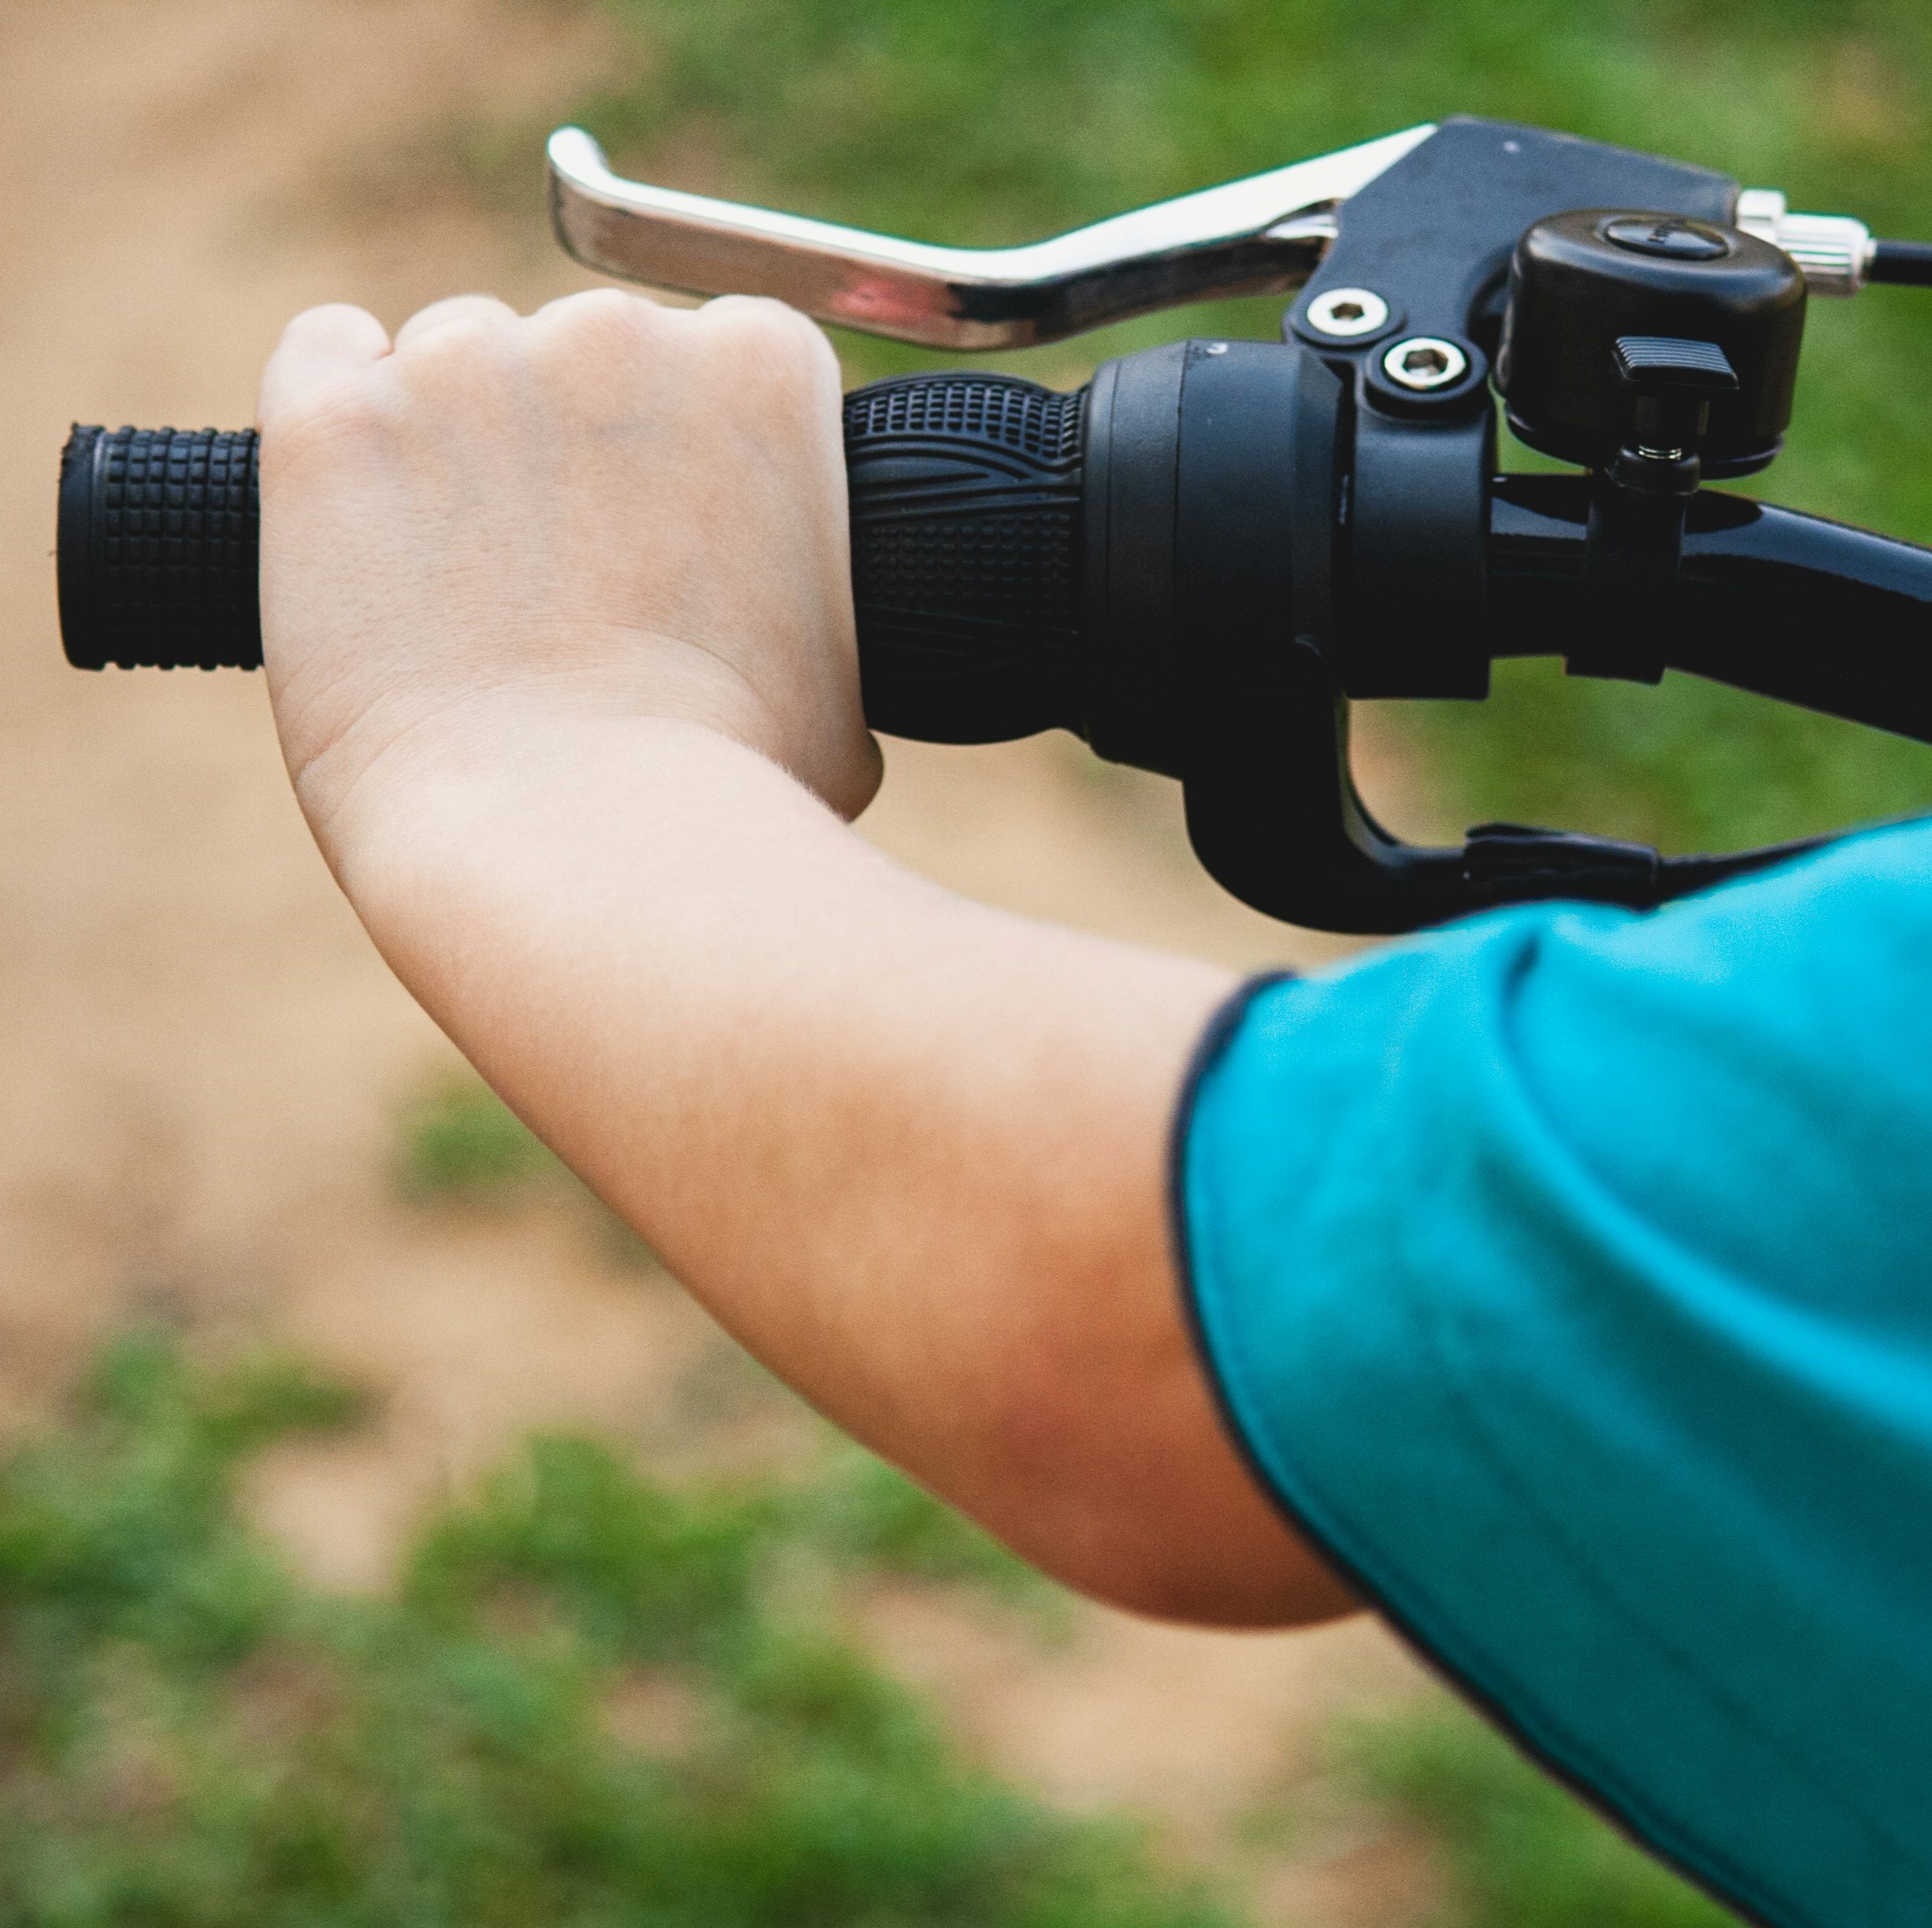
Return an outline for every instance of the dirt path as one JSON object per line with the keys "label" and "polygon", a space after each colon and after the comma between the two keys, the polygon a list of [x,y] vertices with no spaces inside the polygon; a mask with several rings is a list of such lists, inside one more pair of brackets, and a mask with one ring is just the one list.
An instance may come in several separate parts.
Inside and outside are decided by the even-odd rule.
{"label": "dirt path", "polygon": [[[526,306],[583,283],[535,223],[494,221],[447,196],[390,195],[358,219],[327,191],[458,114],[544,114],[603,54],[584,20],[495,0],[11,0],[0,31],[0,614],[8,689],[0,733],[0,1420],[39,1411],[95,1337],[136,1310],[169,1311],[215,1335],[284,1335],[382,1390],[384,1418],[365,1438],[284,1459],[263,1485],[261,1507],[321,1578],[373,1585],[412,1513],[534,1422],[591,1422],[640,1435],[715,1336],[673,1288],[640,1284],[565,1214],[480,1222],[409,1211],[384,1178],[395,1106],[453,1055],[375,958],[313,853],[283,781],[258,679],[72,673],[58,655],[50,553],[55,457],[70,420],[244,422],[258,365],[287,316],[314,299],[352,298],[395,322],[436,294],[488,285]],[[945,1604],[911,1596],[879,1607],[884,1649],[944,1693],[987,1752],[1073,1800],[1132,1799],[1199,1841],[1296,1766],[1326,1708],[1412,1678],[1392,1642],[1369,1625],[1285,1642],[1193,1636],[1088,1613],[1066,1652],[1041,1657]],[[1014,907],[1248,966],[1311,958],[1314,948],[1228,901],[1192,866],[1167,787],[1099,770],[1061,742],[971,753],[894,746],[886,792],[866,828],[884,847],[947,884]],[[1272,1878],[1268,1913],[1334,1923],[1407,1919],[1418,1890],[1400,1843],[1304,1844]]]}

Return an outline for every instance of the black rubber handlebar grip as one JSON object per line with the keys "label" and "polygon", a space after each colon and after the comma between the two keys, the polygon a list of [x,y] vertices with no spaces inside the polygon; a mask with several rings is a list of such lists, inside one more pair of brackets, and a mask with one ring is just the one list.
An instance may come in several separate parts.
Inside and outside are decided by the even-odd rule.
{"label": "black rubber handlebar grip", "polygon": [[258,667],[261,660],[258,594],[258,458],[256,433],[75,427],[62,458],[57,539],[57,568],[61,625],[67,657],[76,667]]}
{"label": "black rubber handlebar grip", "polygon": [[1013,376],[959,371],[879,381],[847,396],[844,428],[850,488],[853,578],[866,714],[873,728],[925,740],[963,743],[1001,740],[1080,721],[1079,647],[1083,599],[1081,506],[1087,392],[1060,393]]}
{"label": "black rubber handlebar grip", "polygon": [[[844,416],[858,631],[867,719],[887,732],[945,742],[997,741],[1076,719],[1085,394],[1061,394],[1010,376],[963,373],[913,376],[874,384],[847,397]],[[76,427],[63,458],[57,542],[61,624],[69,659],[80,667],[259,666],[258,439],[254,433]]]}

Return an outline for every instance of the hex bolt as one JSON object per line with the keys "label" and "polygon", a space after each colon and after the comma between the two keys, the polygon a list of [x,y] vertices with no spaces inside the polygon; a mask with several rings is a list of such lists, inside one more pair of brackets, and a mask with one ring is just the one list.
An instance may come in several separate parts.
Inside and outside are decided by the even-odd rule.
{"label": "hex bolt", "polygon": [[1426,393],[1453,385],[1462,379],[1470,366],[1466,352],[1455,343],[1441,338],[1414,337],[1397,343],[1388,350],[1382,358],[1383,372],[1390,381],[1413,392]]}
{"label": "hex bolt", "polygon": [[1389,317],[1389,305],[1382,297],[1363,287],[1341,287],[1325,291],[1310,303],[1305,313],[1305,324],[1316,332],[1341,340],[1373,335],[1387,325]]}

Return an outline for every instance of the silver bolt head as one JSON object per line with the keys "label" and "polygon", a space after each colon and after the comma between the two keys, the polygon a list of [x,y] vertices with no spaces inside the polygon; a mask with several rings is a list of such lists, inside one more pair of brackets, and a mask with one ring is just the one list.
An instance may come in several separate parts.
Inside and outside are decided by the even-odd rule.
{"label": "silver bolt head", "polygon": [[1376,334],[1389,323],[1389,309],[1385,299],[1370,290],[1358,287],[1340,287],[1325,291],[1310,303],[1305,314],[1306,324],[1318,332],[1341,340]]}
{"label": "silver bolt head", "polygon": [[1382,357],[1383,373],[1392,383],[1414,392],[1426,393],[1454,385],[1467,374],[1470,364],[1465,351],[1455,343],[1441,338],[1412,337],[1395,343]]}

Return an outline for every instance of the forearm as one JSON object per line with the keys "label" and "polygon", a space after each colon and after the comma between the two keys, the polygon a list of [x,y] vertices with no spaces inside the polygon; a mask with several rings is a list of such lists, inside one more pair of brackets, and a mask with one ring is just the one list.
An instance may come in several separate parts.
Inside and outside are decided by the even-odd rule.
{"label": "forearm", "polygon": [[[1195,1435],[1215,1423],[1176,1303],[1163,1202],[1166,1128],[1187,1053],[1229,981],[1218,970],[1034,925],[953,899],[891,866],[773,766],[709,730],[650,720],[599,719],[557,727],[484,731],[413,758],[404,795],[365,794],[342,838],[343,881],[393,966],[511,1103],[643,1234],[729,1329],[833,1418],[1074,1583],[1158,1610],[1265,1619],[1293,1608],[1292,1578],[1252,1559],[1274,1524],[1239,1477],[1203,1493]],[[1192,1544],[1163,1544],[1151,1522],[1190,1516],[1200,1523]],[[1240,1563],[1253,1578],[1230,1601],[1228,1571]]]}

